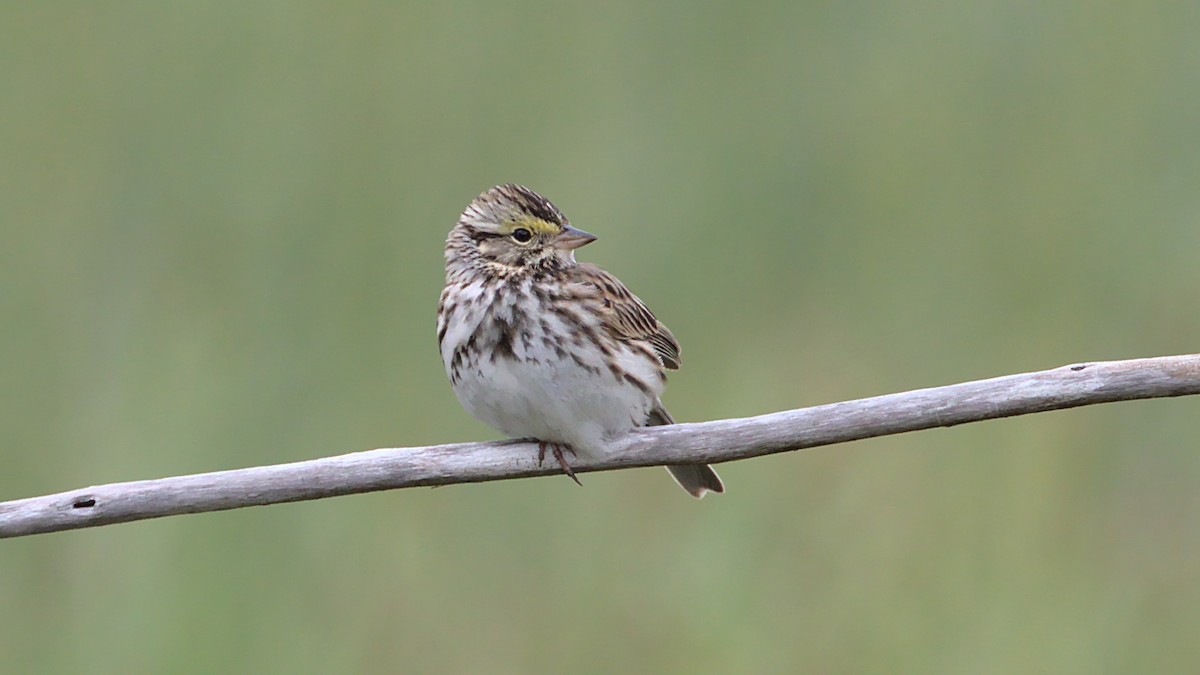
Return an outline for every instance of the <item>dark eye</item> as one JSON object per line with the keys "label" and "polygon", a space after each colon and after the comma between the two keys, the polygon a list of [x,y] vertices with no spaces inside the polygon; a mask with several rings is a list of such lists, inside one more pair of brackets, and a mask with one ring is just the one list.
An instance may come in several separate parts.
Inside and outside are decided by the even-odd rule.
{"label": "dark eye", "polygon": [[528,243],[532,238],[532,234],[527,228],[517,228],[511,234],[512,238],[519,243]]}

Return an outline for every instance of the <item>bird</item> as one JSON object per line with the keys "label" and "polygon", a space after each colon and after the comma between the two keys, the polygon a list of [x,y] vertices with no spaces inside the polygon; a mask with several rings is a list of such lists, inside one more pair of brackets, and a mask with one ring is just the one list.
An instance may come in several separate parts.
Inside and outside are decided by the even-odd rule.
{"label": "bird", "polygon": [[[616,277],[592,263],[576,262],[575,251],[598,238],[572,225],[559,209],[546,198],[524,186],[510,183],[489,188],[469,203],[448,235],[445,246],[445,285],[438,302],[437,337],[445,370],[458,401],[472,416],[509,437],[537,441],[539,463],[549,449],[565,473],[579,483],[565,455],[604,458],[610,440],[635,428],[675,423],[660,399],[666,385],[666,371],[680,367],[680,346],[670,330]],[[665,466],[678,484],[694,497],[724,492],[723,482],[710,466],[698,463]]]}

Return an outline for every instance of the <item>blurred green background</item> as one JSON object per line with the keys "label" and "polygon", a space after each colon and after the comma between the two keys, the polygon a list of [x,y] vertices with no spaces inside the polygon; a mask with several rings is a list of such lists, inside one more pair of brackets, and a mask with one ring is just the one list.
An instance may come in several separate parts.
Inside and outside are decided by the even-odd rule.
{"label": "blurred green background", "polygon": [[[0,500],[101,483],[298,460],[369,448],[495,438],[460,409],[445,380],[433,337],[445,234],[469,199],[496,182],[523,182],[542,192],[600,240],[580,254],[617,274],[652,306],[684,344],[684,363],[665,399],[683,421],[741,416],[1091,360],[1195,352],[1200,344],[1200,39],[1200,7],[1194,3],[873,3],[391,3],[5,3],[0,10],[0,360]],[[585,475],[583,490],[563,478],[401,491],[0,541],[0,659],[6,672],[821,672],[1194,672],[1200,665],[1200,400],[1180,399],[1110,405],[900,436],[722,466],[729,493],[693,503],[658,469]]]}

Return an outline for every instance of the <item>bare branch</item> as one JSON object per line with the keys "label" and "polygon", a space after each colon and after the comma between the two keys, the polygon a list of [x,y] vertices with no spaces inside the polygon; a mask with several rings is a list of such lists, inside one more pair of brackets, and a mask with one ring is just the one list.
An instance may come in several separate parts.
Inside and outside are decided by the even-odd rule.
{"label": "bare branch", "polygon": [[[746,418],[638,429],[613,441],[611,455],[603,459],[578,458],[572,465],[578,473],[667,464],[698,462],[717,463],[916,430],[1108,402],[1200,394],[1200,358],[1199,354],[1132,360],[1076,364],[1046,371],[1015,375],[837,403]],[[113,484],[0,503],[0,538],[12,537],[191,513],[199,513],[407,487],[477,482],[556,474],[561,471],[554,462],[538,465],[536,446],[520,440],[372,450],[301,462]]]}

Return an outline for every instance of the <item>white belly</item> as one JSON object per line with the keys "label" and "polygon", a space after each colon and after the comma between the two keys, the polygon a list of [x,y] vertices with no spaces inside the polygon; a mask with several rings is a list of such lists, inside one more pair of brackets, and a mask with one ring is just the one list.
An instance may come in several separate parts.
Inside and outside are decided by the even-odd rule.
{"label": "white belly", "polygon": [[[592,323],[593,334],[603,340],[619,366],[615,375],[597,346],[583,350],[555,337],[577,333],[556,313],[539,311],[529,300],[528,284],[485,305],[483,285],[475,283],[460,289],[453,318],[441,326],[445,331],[440,351],[454,390],[463,407],[475,417],[512,438],[528,438],[570,445],[575,451],[595,456],[601,454],[609,438],[644,424],[665,386],[660,363],[646,352],[609,337],[599,323]],[[568,355],[559,354],[554,345],[574,353],[580,362]],[[581,313],[572,320],[584,320],[587,316]],[[509,336],[499,348],[501,334]],[[624,373],[641,385],[629,381]]]}
{"label": "white belly", "polygon": [[[650,394],[624,380],[619,381],[606,369],[599,372],[579,365],[572,360],[554,358],[552,354],[542,362],[522,360],[518,349],[517,358],[485,357],[461,371],[458,383],[453,388],[463,407],[478,419],[514,438],[532,438],[566,444],[579,452],[595,456],[602,453],[607,439],[643,424],[661,392],[661,384]],[[623,361],[626,367],[644,382],[661,382],[652,363],[641,368],[628,368],[630,365],[641,365],[630,352]]]}

